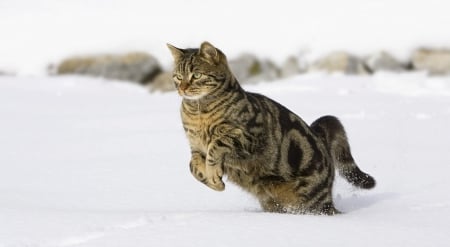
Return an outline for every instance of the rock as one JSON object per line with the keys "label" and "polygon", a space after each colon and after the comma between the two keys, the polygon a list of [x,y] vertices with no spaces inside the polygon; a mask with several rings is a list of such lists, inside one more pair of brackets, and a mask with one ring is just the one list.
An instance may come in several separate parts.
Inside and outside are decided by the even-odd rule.
{"label": "rock", "polygon": [[426,70],[429,74],[434,75],[445,75],[450,74],[450,49],[432,49],[422,48],[413,52],[411,60],[411,64],[413,69],[420,70]]}
{"label": "rock", "polygon": [[250,79],[248,78],[250,78],[261,73],[261,65],[257,57],[251,54],[243,54],[238,57],[230,60],[229,62],[229,66],[233,74],[239,82],[244,83]]}
{"label": "rock", "polygon": [[279,71],[276,65],[272,62],[268,60],[261,61],[255,56],[251,54],[244,54],[229,61],[229,66],[232,72],[240,83],[253,83],[263,81],[270,81],[275,79],[279,77]]}
{"label": "rock", "polygon": [[110,79],[124,80],[136,82],[143,84],[147,84],[154,79],[155,76],[162,72],[157,60],[152,56],[148,54],[140,52],[134,52],[121,55],[101,55],[69,58],[60,63],[57,67],[56,72],[58,74],[76,74],[96,76],[102,77]]}
{"label": "rock", "polygon": [[401,63],[391,55],[385,51],[381,51],[370,55],[366,57],[365,62],[366,68],[370,70],[371,72],[384,71],[388,71],[399,72],[404,71],[406,70],[406,66]]}
{"label": "rock", "polygon": [[302,72],[297,58],[293,56],[289,57],[288,57],[284,63],[282,65],[280,69],[280,77],[283,78],[284,78],[296,75]]}
{"label": "rock", "polygon": [[162,92],[175,91],[175,87],[173,79],[173,76],[171,72],[163,72],[156,76],[152,82],[149,85],[150,92],[154,92],[158,91]]}
{"label": "rock", "polygon": [[313,64],[310,68],[310,70],[315,71],[325,71],[329,73],[340,72],[346,74],[361,75],[365,74],[369,74],[369,72],[366,68],[362,60],[355,56],[345,52],[333,52],[326,56],[321,58]]}
{"label": "rock", "polygon": [[0,69],[0,76],[14,76],[15,74],[12,70],[4,69]]}
{"label": "rock", "polygon": [[279,69],[272,61],[268,60],[264,60],[260,62],[260,73],[253,76],[249,78],[246,82],[249,83],[267,82],[272,81],[278,78],[279,78],[279,73],[280,75]]}

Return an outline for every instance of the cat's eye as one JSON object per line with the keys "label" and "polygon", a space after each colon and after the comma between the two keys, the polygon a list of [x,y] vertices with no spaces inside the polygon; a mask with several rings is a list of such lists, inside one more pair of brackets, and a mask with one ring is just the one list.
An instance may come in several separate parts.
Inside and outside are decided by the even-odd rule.
{"label": "cat's eye", "polygon": [[173,76],[177,79],[181,81],[183,78],[184,77],[180,74],[176,74]]}
{"label": "cat's eye", "polygon": [[198,72],[194,72],[196,73],[193,73],[193,78],[195,79],[199,79],[202,75],[202,74]]}

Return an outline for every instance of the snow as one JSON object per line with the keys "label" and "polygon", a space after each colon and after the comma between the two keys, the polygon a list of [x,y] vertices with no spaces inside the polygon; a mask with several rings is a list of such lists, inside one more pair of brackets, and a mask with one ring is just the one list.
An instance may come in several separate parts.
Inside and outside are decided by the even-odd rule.
{"label": "snow", "polygon": [[310,122],[322,115],[331,114],[338,116],[346,126],[354,156],[362,169],[377,178],[377,188],[367,191],[354,189],[339,177],[335,184],[335,203],[345,214],[331,217],[323,216],[270,214],[262,212],[256,200],[227,181],[225,192],[215,192],[195,180],[188,170],[189,150],[181,125],[179,114],[180,97],[175,93],[148,93],[146,89],[128,83],[73,76],[67,77],[0,77],[0,247],[127,246],[306,246],[447,246],[449,241],[450,218],[449,167],[450,77],[430,77],[420,73],[406,74],[392,74],[384,73],[369,77],[358,77],[339,75],[309,74],[274,82],[245,86],[247,90],[263,93],[277,100]]}
{"label": "snow", "polygon": [[247,86],[246,89],[268,95],[297,113],[309,123],[326,113],[338,116],[346,127],[354,155],[361,168],[377,178],[377,187],[369,191],[356,190],[340,178],[336,180],[334,197],[337,207],[346,213],[338,216],[287,215],[263,213],[254,198],[228,182],[224,192],[216,192],[197,182],[188,172],[189,148],[182,129],[178,112],[181,99],[176,93],[150,93],[145,89],[129,83],[73,76],[63,77],[46,77],[47,66],[71,55],[124,52],[142,50],[155,55],[164,67],[168,67],[172,59],[165,44],[169,42],[180,47],[196,47],[206,39],[223,50],[231,58],[248,51],[280,63],[290,55],[305,55],[309,60],[330,51],[345,50],[361,55],[384,49],[406,61],[412,49],[421,46],[449,46],[450,34],[441,28],[450,25],[449,2],[442,0],[392,0],[362,1],[358,0],[270,1],[256,5],[254,1],[231,0],[220,3],[198,0],[183,1],[109,0],[1,0],[0,5],[0,28],[2,35],[0,50],[0,71],[19,76],[0,76],[0,247],[143,246],[350,246],[448,246],[450,225],[449,163],[450,77],[431,77],[421,72],[398,74],[378,73],[370,77],[358,77],[339,75],[309,74],[273,82]]}

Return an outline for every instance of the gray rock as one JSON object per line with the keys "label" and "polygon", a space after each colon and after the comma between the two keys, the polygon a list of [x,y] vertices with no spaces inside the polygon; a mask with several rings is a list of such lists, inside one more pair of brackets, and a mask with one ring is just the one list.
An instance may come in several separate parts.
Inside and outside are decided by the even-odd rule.
{"label": "gray rock", "polygon": [[391,55],[385,51],[381,51],[370,55],[366,57],[365,62],[366,66],[371,72],[386,71],[400,72],[406,70],[406,66],[400,62]]}
{"label": "gray rock", "polygon": [[157,60],[152,56],[148,54],[140,52],[135,52],[119,55],[100,55],[80,57],[74,57],[66,59],[57,66],[56,74],[76,74],[96,76],[112,79],[131,81],[143,84],[147,84],[154,79],[155,76],[161,73],[161,68]]}
{"label": "gray rock", "polygon": [[312,71],[325,71],[329,73],[341,72],[342,73],[347,74],[360,75],[369,74],[362,60],[359,58],[346,52],[333,52],[321,58],[314,63],[312,65],[309,70]]}
{"label": "gray rock", "polygon": [[290,77],[298,74],[302,72],[297,58],[293,56],[287,58],[280,68],[280,77],[283,78]]}
{"label": "gray rock", "polygon": [[149,85],[150,92],[157,92],[155,91],[164,92],[175,91],[175,87],[172,74],[171,72],[163,72],[156,76],[152,82]]}
{"label": "gray rock", "polygon": [[279,73],[280,75],[279,69],[272,61],[268,60],[264,60],[260,62],[260,66],[261,70],[260,73],[255,75],[251,77],[247,80],[247,83],[251,83],[266,82],[272,81],[278,78],[279,78]]}
{"label": "gray rock", "polygon": [[3,69],[2,71],[0,68],[0,76],[13,76],[16,74],[11,70]]}
{"label": "gray rock", "polygon": [[229,66],[232,72],[239,82],[243,83],[247,82],[250,78],[257,75],[261,73],[261,65],[257,57],[251,54],[246,53],[248,54],[243,54],[236,58],[230,60],[229,62]]}
{"label": "gray rock", "polygon": [[279,77],[279,70],[276,65],[272,62],[268,60],[261,61],[255,56],[251,54],[242,54],[242,55],[229,61],[229,66],[232,72],[240,83],[253,83],[263,81],[270,81],[275,79]]}
{"label": "gray rock", "polygon": [[427,71],[432,75],[445,75],[450,74],[450,49],[432,49],[422,48],[413,52],[411,60],[411,64],[413,69],[419,70],[423,70]]}

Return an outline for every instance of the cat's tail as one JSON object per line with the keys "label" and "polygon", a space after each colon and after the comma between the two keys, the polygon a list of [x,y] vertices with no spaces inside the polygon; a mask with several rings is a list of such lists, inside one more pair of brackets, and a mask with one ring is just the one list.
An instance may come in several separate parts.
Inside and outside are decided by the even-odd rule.
{"label": "cat's tail", "polygon": [[311,124],[311,128],[318,137],[325,143],[334,163],[340,174],[342,176],[350,183],[357,187],[368,189],[374,188],[376,183],[374,178],[368,174],[360,170],[352,157],[350,148],[344,128],[340,121],[335,116],[325,116],[318,119]]}

